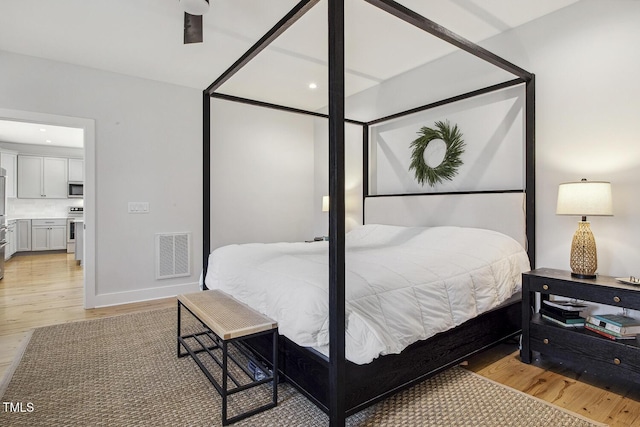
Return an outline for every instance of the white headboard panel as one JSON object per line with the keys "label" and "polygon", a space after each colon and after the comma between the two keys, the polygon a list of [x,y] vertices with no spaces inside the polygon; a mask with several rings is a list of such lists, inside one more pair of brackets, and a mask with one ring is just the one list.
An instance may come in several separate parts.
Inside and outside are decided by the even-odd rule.
{"label": "white headboard panel", "polygon": [[381,224],[411,226],[441,226],[446,225],[483,228],[498,231],[510,236],[522,244],[526,250],[526,233],[525,194],[520,192],[492,193],[411,195],[375,197],[366,197],[365,202],[365,224]]}

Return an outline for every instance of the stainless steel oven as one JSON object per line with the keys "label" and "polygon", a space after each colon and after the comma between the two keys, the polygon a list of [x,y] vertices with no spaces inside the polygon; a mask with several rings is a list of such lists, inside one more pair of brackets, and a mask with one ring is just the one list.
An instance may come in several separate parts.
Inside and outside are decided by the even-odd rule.
{"label": "stainless steel oven", "polygon": [[67,221],[67,253],[74,253],[75,251],[75,219],[73,218],[68,218]]}
{"label": "stainless steel oven", "polygon": [[5,203],[6,199],[5,195],[6,173],[5,169],[0,168],[0,279],[4,278],[4,273],[5,267],[4,263],[5,257],[5,249],[7,245],[6,236],[7,228],[6,224],[5,207]]}
{"label": "stainless steel oven", "polygon": [[5,262],[5,255],[6,247],[9,243],[6,241],[6,237],[7,227],[5,221],[4,214],[1,218],[2,223],[0,225],[0,279],[4,278]]}
{"label": "stainless steel oven", "polygon": [[75,253],[76,241],[77,227],[81,226],[83,222],[75,222],[83,219],[83,207],[74,207],[68,207],[67,230],[67,253]]}

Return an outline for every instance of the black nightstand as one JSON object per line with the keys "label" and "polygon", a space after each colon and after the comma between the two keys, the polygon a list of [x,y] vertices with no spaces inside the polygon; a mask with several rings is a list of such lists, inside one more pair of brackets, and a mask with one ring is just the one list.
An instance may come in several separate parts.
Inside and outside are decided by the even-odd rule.
{"label": "black nightstand", "polygon": [[548,299],[550,294],[619,307],[640,310],[640,287],[617,282],[613,277],[599,276],[595,279],[580,279],[572,277],[569,271],[550,269],[537,269],[523,274],[522,346],[521,351],[521,360],[526,363],[532,363],[532,351],[562,359],[578,361],[581,366],[590,371],[623,378],[640,383],[640,341],[636,340],[613,341],[583,328],[565,328],[543,320],[538,313],[534,313],[535,292],[539,292],[543,299]]}

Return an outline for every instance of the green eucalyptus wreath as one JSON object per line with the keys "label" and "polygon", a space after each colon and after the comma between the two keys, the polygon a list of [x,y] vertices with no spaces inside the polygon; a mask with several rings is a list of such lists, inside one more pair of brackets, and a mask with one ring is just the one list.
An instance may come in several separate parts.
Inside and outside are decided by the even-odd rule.
{"label": "green eucalyptus wreath", "polygon": [[[412,149],[411,159],[412,159],[409,170],[413,169],[415,172],[415,177],[423,186],[426,181],[432,187],[437,183],[441,183],[443,179],[450,180],[457,174],[458,167],[463,164],[460,157],[464,150],[465,143],[462,138],[462,134],[456,125],[451,126],[448,121],[436,121],[434,129],[427,127],[422,127],[418,134],[421,136],[412,142],[410,146]],[[435,139],[441,139],[446,145],[446,153],[442,162],[437,167],[431,167],[427,165],[424,159],[424,152],[428,144]]]}

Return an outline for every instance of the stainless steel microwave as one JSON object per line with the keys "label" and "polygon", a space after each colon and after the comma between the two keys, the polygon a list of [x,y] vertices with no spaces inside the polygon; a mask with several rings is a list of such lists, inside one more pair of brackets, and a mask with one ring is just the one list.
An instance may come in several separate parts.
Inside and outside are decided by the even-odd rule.
{"label": "stainless steel microwave", "polygon": [[68,182],[68,198],[83,198],[83,183],[81,182]]}

